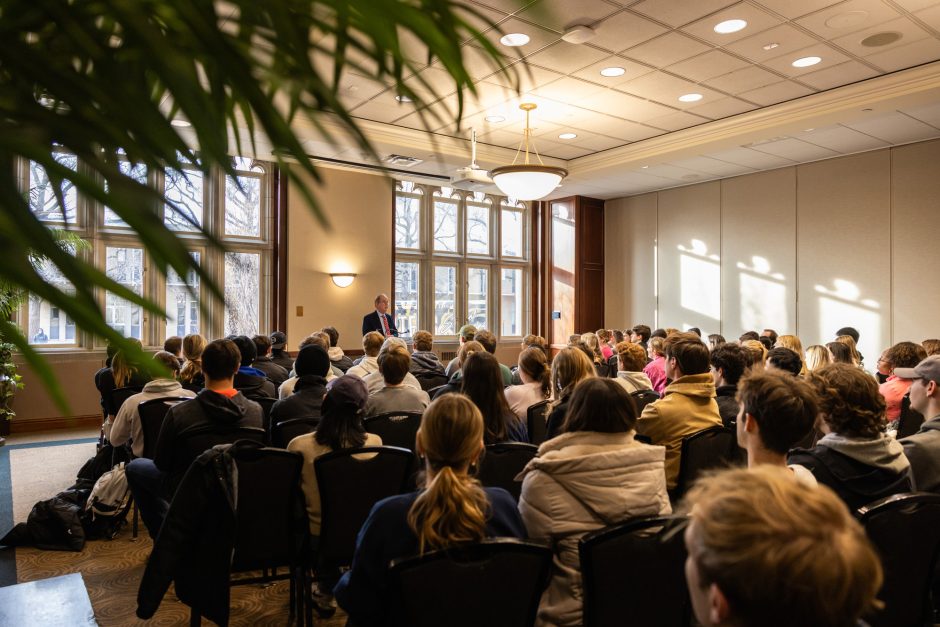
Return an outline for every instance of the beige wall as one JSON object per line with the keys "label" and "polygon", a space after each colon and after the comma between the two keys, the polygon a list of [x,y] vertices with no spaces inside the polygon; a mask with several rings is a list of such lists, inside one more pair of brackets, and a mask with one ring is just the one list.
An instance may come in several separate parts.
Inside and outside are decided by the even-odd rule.
{"label": "beige wall", "polygon": [[831,341],[838,326],[855,326],[861,333],[860,348],[871,368],[883,347],[895,342],[940,336],[940,294],[931,273],[940,263],[940,182],[936,164],[940,162],[940,141],[936,140],[610,201],[606,205],[606,273],[624,278],[609,288],[605,324],[619,327],[645,322],[661,326],[700,326],[704,332],[736,338],[742,331],[770,326],[781,333],[796,333],[806,345]]}

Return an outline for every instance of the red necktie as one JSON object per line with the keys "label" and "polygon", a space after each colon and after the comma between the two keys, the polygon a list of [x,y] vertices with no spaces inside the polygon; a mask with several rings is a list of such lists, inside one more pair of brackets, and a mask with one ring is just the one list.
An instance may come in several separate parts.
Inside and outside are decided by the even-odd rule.
{"label": "red necktie", "polygon": [[386,337],[390,335],[390,332],[387,320],[385,314],[379,314],[382,324],[383,332]]}

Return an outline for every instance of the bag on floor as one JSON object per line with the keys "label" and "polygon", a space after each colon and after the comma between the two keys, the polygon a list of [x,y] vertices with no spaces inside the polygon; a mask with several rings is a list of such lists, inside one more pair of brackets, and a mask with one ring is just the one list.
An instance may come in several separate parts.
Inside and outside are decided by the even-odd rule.
{"label": "bag on floor", "polygon": [[91,488],[98,480],[101,476],[113,468],[114,465],[120,462],[126,462],[130,460],[130,456],[126,446],[114,447],[110,444],[106,444],[98,451],[94,457],[89,458],[79,471],[77,475],[76,487],[86,487]]}
{"label": "bag on floor", "polygon": [[17,524],[4,538],[0,539],[0,544],[8,546],[33,546],[45,550],[57,550],[80,551],[84,548],[86,537],[81,520],[81,507],[68,498],[59,495],[50,499],[36,503],[29,514],[26,523]]}
{"label": "bag on floor", "polygon": [[103,474],[96,482],[87,500],[82,518],[86,533],[89,538],[102,538],[113,539],[125,522],[130,503],[131,495],[125,472],[125,464],[122,462]]}

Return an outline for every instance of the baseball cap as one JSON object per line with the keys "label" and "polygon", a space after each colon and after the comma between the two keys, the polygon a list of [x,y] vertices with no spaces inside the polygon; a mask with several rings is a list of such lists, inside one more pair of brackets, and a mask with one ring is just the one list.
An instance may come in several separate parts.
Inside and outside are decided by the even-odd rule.
{"label": "baseball cap", "polygon": [[354,412],[363,409],[368,398],[368,390],[366,385],[359,377],[352,375],[344,375],[331,380],[327,385],[327,391],[321,406],[321,413],[325,414],[330,411],[345,406],[350,407]]}
{"label": "baseball cap", "polygon": [[460,328],[458,332],[458,336],[467,339],[473,339],[473,338],[477,332],[477,328],[473,325],[469,324],[465,324]]}
{"label": "baseball cap", "polygon": [[270,334],[270,339],[272,343],[272,349],[277,349],[279,350],[284,348],[286,344],[287,339],[285,333],[280,331],[276,331]]}
{"label": "baseball cap", "polygon": [[922,360],[915,368],[894,368],[893,374],[904,379],[924,379],[940,383],[940,355],[934,355]]}

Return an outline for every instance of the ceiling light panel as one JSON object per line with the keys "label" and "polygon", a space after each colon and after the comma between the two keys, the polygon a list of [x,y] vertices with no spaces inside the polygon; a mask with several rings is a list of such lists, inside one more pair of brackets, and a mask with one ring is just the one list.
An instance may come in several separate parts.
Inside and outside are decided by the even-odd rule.
{"label": "ceiling light panel", "polygon": [[[654,71],[654,68],[617,56],[609,56],[594,64],[585,67],[572,73],[571,76],[601,84],[606,87],[617,87],[627,81],[644,75]],[[601,70],[608,67],[621,67],[625,70],[623,76],[613,77],[604,77],[600,75]]]}
{"label": "ceiling light panel", "polygon": [[625,68],[617,66],[612,66],[610,67],[606,67],[601,69],[599,73],[602,77],[611,78],[623,76],[626,72]]}
{"label": "ceiling light panel", "polygon": [[657,72],[628,82],[619,89],[639,97],[651,99],[657,102],[674,107],[679,106],[677,99],[684,94],[695,93],[700,93],[706,98],[717,98],[723,95],[689,81],[672,76],[661,72]]}
{"label": "ceiling light panel", "polygon": [[678,100],[683,103],[691,103],[700,101],[703,99],[703,95],[699,93],[688,93],[682,95],[678,97]]}
{"label": "ceiling light panel", "polygon": [[524,46],[530,43],[530,38],[528,34],[517,32],[510,32],[500,37],[500,43],[505,46],[510,47],[519,47]]}
{"label": "ceiling light panel", "polygon": [[818,56],[808,56],[799,58],[791,62],[791,66],[797,68],[804,68],[814,66],[822,62],[822,58]]}
{"label": "ceiling light panel", "polygon": [[713,31],[719,34],[730,34],[738,32],[744,29],[748,26],[748,22],[742,19],[731,19],[720,22],[713,27]]}
{"label": "ceiling light panel", "polygon": [[[713,14],[682,27],[681,31],[716,45],[724,46],[731,43],[751,36],[782,24],[783,22],[780,18],[749,3],[739,3],[717,13]],[[715,31],[716,25],[728,22],[733,20],[738,20],[746,22],[746,27],[738,31],[727,33],[720,33]]]}
{"label": "ceiling light panel", "polygon": [[[848,61],[849,57],[830,46],[816,43],[816,45],[786,54],[764,62],[762,66],[788,76],[799,76]],[[799,60],[813,57],[820,57],[820,62],[802,67],[792,65]]]}
{"label": "ceiling light panel", "polygon": [[567,132],[558,135],[558,138],[564,140],[572,140],[578,137],[579,136],[575,133],[571,132]]}
{"label": "ceiling light panel", "polygon": [[[516,18],[509,18],[499,24],[499,28],[486,31],[483,36],[503,52],[510,55],[529,54],[560,39],[560,34],[551,31],[520,20]],[[523,33],[530,38],[527,44],[515,47],[508,47],[500,41],[504,34]]]}

